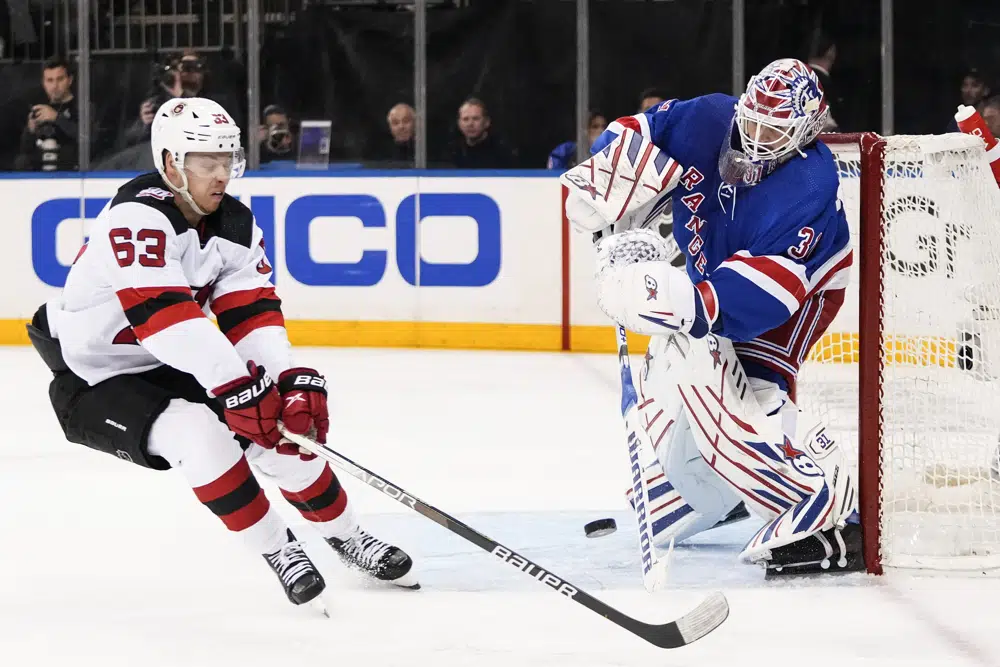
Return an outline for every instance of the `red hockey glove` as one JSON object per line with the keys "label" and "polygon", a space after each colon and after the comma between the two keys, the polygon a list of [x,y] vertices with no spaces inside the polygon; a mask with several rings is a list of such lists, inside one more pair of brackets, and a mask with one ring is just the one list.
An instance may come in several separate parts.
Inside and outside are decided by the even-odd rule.
{"label": "red hockey glove", "polygon": [[231,431],[252,441],[265,448],[274,448],[281,438],[277,425],[281,409],[281,398],[272,380],[261,366],[248,362],[249,377],[239,378],[216,388],[212,392],[223,406],[225,420]]}
{"label": "red hockey glove", "polygon": [[[282,401],[281,420],[289,431],[298,434],[310,436],[320,443],[325,443],[329,425],[326,379],[315,370],[307,368],[292,368],[282,373],[277,382]],[[305,461],[316,457],[298,448],[298,446],[286,441],[279,444],[278,450],[283,453],[294,454],[298,452]]]}

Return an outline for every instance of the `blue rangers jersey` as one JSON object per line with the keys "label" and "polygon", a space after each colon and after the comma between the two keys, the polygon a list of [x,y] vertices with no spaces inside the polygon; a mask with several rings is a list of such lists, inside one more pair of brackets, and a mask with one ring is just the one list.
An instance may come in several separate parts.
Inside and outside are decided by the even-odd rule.
{"label": "blue rangers jersey", "polygon": [[686,258],[686,272],[704,299],[708,319],[714,320],[713,333],[731,339],[748,375],[776,382],[793,396],[796,374],[812,346],[818,341],[842,305],[852,259],[848,223],[837,196],[839,183],[834,158],[828,148],[819,141],[803,149],[806,157],[794,155],[753,187],[729,185],[722,180],[718,167],[721,148],[733,121],[736,98],[720,93],[683,101],[671,100],[634,116],[619,118],[593,143],[592,154],[604,148],[626,128],[639,132],[683,166],[684,172],[672,196],[674,238]]}

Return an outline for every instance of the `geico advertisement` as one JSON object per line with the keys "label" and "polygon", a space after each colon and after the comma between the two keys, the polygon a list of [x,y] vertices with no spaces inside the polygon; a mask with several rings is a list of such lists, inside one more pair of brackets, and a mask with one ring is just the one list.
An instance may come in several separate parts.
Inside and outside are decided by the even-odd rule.
{"label": "geico advertisement", "polygon": [[[229,191],[251,208],[262,231],[286,316],[293,319],[559,323],[561,296],[561,207],[558,180],[545,177],[478,178],[444,177],[249,177],[233,181]],[[19,228],[13,236],[17,293],[3,303],[4,317],[25,317],[62,285],[94,219],[125,179],[0,179],[9,226]]]}

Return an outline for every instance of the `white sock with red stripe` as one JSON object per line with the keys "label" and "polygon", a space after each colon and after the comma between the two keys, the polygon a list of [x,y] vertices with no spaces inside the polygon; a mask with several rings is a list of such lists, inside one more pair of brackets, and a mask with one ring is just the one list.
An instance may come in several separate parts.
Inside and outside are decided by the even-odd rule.
{"label": "white sock with red stripe", "polygon": [[264,554],[275,552],[287,542],[287,526],[271,505],[252,472],[242,450],[229,430],[207,406],[175,398],[155,421],[150,431],[147,448],[150,454],[161,456],[187,480],[199,500],[222,521],[229,530],[239,534],[253,551]]}
{"label": "white sock with red stripe", "polygon": [[318,458],[304,462],[297,456],[286,455],[254,445],[247,450],[247,457],[258,470],[278,486],[284,498],[326,538],[335,537],[343,540],[357,528],[358,524],[346,491],[329,465],[323,460]]}

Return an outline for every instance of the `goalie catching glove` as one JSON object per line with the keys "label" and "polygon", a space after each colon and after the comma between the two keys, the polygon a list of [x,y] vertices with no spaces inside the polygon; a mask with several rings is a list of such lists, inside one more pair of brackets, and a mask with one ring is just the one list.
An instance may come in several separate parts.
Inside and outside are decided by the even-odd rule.
{"label": "goalie catching glove", "polygon": [[647,335],[683,333],[699,338],[705,336],[711,329],[718,317],[717,299],[711,283],[706,281],[693,285],[684,271],[669,264],[669,250],[663,238],[651,230],[640,229],[612,235],[601,239],[597,247],[597,272],[598,304],[604,313],[630,331]]}
{"label": "goalie catching glove", "polygon": [[569,191],[565,206],[567,217],[577,230],[588,233],[602,232],[610,227],[615,233],[645,227],[658,217],[669,203],[671,192],[679,180],[682,171],[680,165],[642,135],[630,129],[626,129],[603,150],[563,174],[559,180]]}

